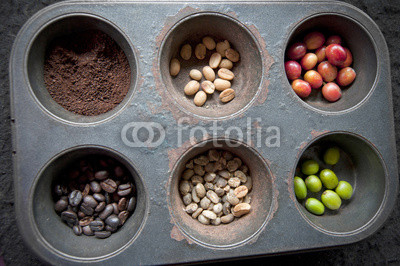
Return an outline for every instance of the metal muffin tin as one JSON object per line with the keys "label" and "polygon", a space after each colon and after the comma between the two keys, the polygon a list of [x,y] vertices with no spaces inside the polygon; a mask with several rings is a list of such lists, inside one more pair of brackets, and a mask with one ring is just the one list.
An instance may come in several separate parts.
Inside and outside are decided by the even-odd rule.
{"label": "metal muffin tin", "polygon": [[[53,264],[102,263],[111,265],[181,263],[273,254],[323,248],[356,242],[373,234],[386,220],[396,200],[398,185],[388,50],[382,34],[374,22],[360,10],[342,2],[242,1],[223,2],[173,1],[70,1],[50,6],[33,16],[24,26],[17,37],[10,58],[15,201],[18,225],[27,244],[43,261]],[[56,36],[87,29],[101,29],[115,39],[126,53],[132,70],[131,89],[123,102],[111,112],[95,117],[82,117],[64,110],[50,98],[43,81],[44,50],[49,41]],[[87,154],[105,154],[113,157],[125,164],[134,177],[138,193],[137,210],[119,232],[104,240],[74,235],[54,211],[50,183],[64,165]],[[230,225],[214,227],[200,225],[182,211],[183,204],[178,195],[177,182],[186,160],[214,145],[213,138],[242,158],[254,176],[253,212]],[[284,72],[284,57],[286,46],[309,29],[315,27],[341,34],[352,50],[358,77],[338,103],[328,104],[315,95],[305,102],[294,94]],[[216,99],[209,99],[209,108],[196,108],[180,89],[187,79],[184,70],[176,80],[168,75],[168,62],[185,39],[196,41],[205,34],[228,39],[241,54],[242,60],[237,66],[237,97],[231,104],[221,106]],[[309,214],[294,196],[293,179],[298,163],[305,158],[315,158],[322,149],[331,143],[339,145],[345,162],[336,169],[355,186],[354,198],[335,215],[329,214],[320,217]],[[137,147],[128,136],[137,125],[155,126],[160,144]],[[266,140],[271,126],[280,131],[279,145],[259,145],[258,138]],[[243,137],[232,133],[228,138],[236,147],[227,144],[224,130],[231,126],[249,133]],[[205,127],[207,134],[190,134],[199,126]],[[222,128],[213,135],[212,125]],[[193,60],[186,65],[197,65]]]}

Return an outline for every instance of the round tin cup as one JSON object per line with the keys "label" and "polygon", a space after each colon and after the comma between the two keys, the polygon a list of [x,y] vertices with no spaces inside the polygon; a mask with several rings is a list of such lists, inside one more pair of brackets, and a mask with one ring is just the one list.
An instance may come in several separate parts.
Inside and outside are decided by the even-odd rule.
{"label": "round tin cup", "polygon": [[[120,252],[132,244],[139,234],[144,224],[147,214],[148,207],[146,190],[142,179],[131,162],[127,158],[113,150],[104,147],[87,145],[73,148],[65,151],[55,156],[45,165],[37,176],[36,181],[32,190],[30,211],[35,230],[38,236],[38,242],[45,246],[48,250],[57,255],[65,257],[66,259],[78,261],[96,261],[108,258]],[[62,176],[67,166],[88,156],[104,156],[112,158],[122,164],[130,173],[136,188],[136,196],[137,200],[135,210],[119,230],[106,239],[98,239],[93,236],[85,236],[87,235],[76,236],[68,225],[64,223],[54,209],[55,202],[52,195],[53,186],[58,179]]]}
{"label": "round tin cup", "polygon": [[[193,146],[184,153],[175,164],[170,177],[168,191],[169,191],[168,200],[170,212],[174,222],[186,237],[195,242],[206,247],[213,248],[233,248],[245,244],[261,232],[271,218],[274,207],[274,197],[276,197],[273,187],[274,185],[271,172],[268,165],[262,157],[254,149],[239,141],[230,139],[209,139]],[[249,194],[251,197],[251,212],[235,220],[228,224],[221,224],[217,226],[201,224],[197,219],[193,219],[189,214],[184,211],[185,207],[179,189],[179,184],[181,175],[184,170],[187,163],[196,156],[211,149],[223,150],[231,152],[235,156],[240,158],[244,164],[248,166],[249,170],[249,174],[252,178],[253,186]]]}
{"label": "round tin cup", "polygon": [[[311,95],[304,99],[299,98],[299,100],[304,101],[305,105],[315,110],[333,114],[340,113],[352,110],[358,107],[367,100],[369,96],[373,92],[378,73],[378,63],[376,47],[374,40],[366,28],[358,22],[350,17],[342,14],[330,13],[326,14],[318,14],[308,18],[297,25],[292,32],[287,43],[285,52],[294,42],[303,41],[304,36],[308,33],[315,31],[323,33],[326,39],[331,35],[337,35],[342,36],[343,46],[348,48],[351,52],[353,57],[353,63],[351,67],[356,71],[356,78],[352,84],[345,87],[341,86],[342,92],[342,97],[337,101],[332,103],[324,99],[320,89],[312,89]],[[284,74],[288,90],[294,93],[289,81]],[[285,73],[284,66],[284,62],[282,62],[283,73]],[[289,60],[285,55],[285,62]]]}
{"label": "round tin cup", "polygon": [[[121,112],[123,108],[127,106],[134,93],[138,74],[136,57],[133,46],[126,35],[112,23],[102,18],[93,15],[77,13],[79,14],[67,14],[56,18],[44,25],[36,34],[30,44],[26,54],[26,73],[31,92],[38,103],[49,115],[55,118],[69,123],[88,124],[98,123],[114,117]],[[103,114],[95,116],[86,116],[70,112],[54,101],[48,91],[44,82],[44,63],[46,54],[46,50],[52,41],[56,38],[81,32],[88,30],[99,30],[110,36],[120,47],[124,52],[129,63],[131,74],[131,80],[129,90],[123,101],[113,109]]]}
{"label": "round tin cup", "polygon": [[[301,166],[304,161],[311,159],[317,161],[320,167],[319,170],[330,169],[335,172],[339,181],[347,181],[353,186],[353,194],[350,200],[342,200],[342,206],[337,210],[333,211],[325,207],[325,213],[320,216],[315,215],[307,211],[304,206],[306,199],[302,200],[297,200],[297,207],[303,217],[308,222],[315,228],[328,234],[343,235],[349,235],[361,232],[371,224],[377,218],[386,200],[388,178],[385,164],[380,154],[372,143],[361,137],[352,133],[340,132],[325,134],[314,140],[305,148],[297,164],[296,171],[296,175],[301,176]],[[324,152],[331,147],[338,147],[340,151],[340,159],[338,163],[332,166],[324,163],[323,158]],[[323,187],[321,191],[317,193],[308,192],[307,198],[314,197],[321,201],[321,195],[325,188]]]}
{"label": "round tin cup", "polygon": [[[218,13],[205,12],[191,15],[183,19],[171,28],[166,37],[163,41],[159,61],[159,65],[162,79],[168,92],[173,98],[178,106],[189,114],[193,114],[200,117],[213,119],[230,117],[248,108],[257,96],[262,78],[263,69],[261,53],[257,41],[250,31],[239,21],[229,16]],[[190,70],[195,69],[202,71],[203,67],[209,65],[209,58],[216,50],[208,51],[204,60],[197,59],[194,54],[195,47],[198,43],[202,43],[202,38],[206,36],[210,36],[217,42],[228,40],[232,48],[239,52],[240,56],[240,60],[233,64],[231,71],[235,74],[235,78],[231,82],[231,88],[235,90],[236,96],[230,103],[222,103],[219,98],[220,93],[216,90],[212,95],[208,95],[205,105],[201,107],[197,107],[193,102],[194,96],[186,96],[182,90],[191,79],[189,75]],[[180,61],[181,69],[179,73],[176,77],[172,77],[169,71],[171,59],[176,58]],[[185,44],[190,44],[192,48],[192,57],[188,60],[183,60],[180,56],[180,49]],[[219,68],[215,69],[216,78],[218,77],[217,72]],[[200,82],[205,80],[204,76]]]}

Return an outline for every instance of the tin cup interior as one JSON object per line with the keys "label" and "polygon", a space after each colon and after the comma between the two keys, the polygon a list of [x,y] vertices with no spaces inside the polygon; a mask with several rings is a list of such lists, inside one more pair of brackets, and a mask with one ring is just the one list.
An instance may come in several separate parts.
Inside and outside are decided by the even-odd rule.
{"label": "tin cup interior", "polygon": [[[73,258],[80,259],[96,259],[109,257],[128,246],[132,243],[139,233],[145,218],[147,206],[145,189],[142,180],[132,165],[123,156],[105,148],[89,146],[87,147],[82,147],[67,151],[51,159],[38,175],[36,183],[33,190],[32,201],[32,210],[33,220],[38,231],[41,240],[47,244],[47,248],[52,252]],[[52,194],[54,182],[59,178],[70,164],[75,163],[86,156],[107,156],[112,158],[121,163],[130,172],[136,187],[137,201],[135,210],[119,230],[106,239],[98,239],[93,236],[76,236],[73,232],[71,228],[64,223],[54,209],[54,201]]]}
{"label": "tin cup interior", "polygon": [[[331,103],[324,99],[320,89],[312,89],[312,93],[306,98],[302,100],[309,105],[319,110],[329,112],[336,112],[348,110],[362,103],[370,94],[373,90],[375,81],[377,77],[377,54],[375,45],[371,36],[365,27],[356,21],[347,16],[336,14],[326,14],[312,17],[306,20],[297,26],[291,34],[287,44],[286,51],[294,42],[302,41],[305,35],[310,32],[318,31],[324,34],[326,39],[331,35],[337,35],[341,36],[345,46],[351,51],[353,58],[353,63],[351,67],[356,71],[356,78],[352,84],[345,87],[341,86],[342,92],[342,97],[338,101]],[[292,90],[289,80],[287,87]],[[285,62],[288,60],[285,53]]]}
{"label": "tin cup interior", "polygon": [[[168,200],[170,212],[176,224],[186,236],[198,243],[209,247],[218,248],[234,247],[245,243],[262,231],[266,224],[269,216],[273,208],[273,183],[269,167],[263,158],[252,148],[241,142],[235,140],[223,139],[210,139],[193,146],[182,155],[175,165],[170,177],[169,196]],[[235,220],[228,224],[221,224],[217,226],[201,224],[197,219],[193,219],[189,214],[184,211],[185,206],[179,191],[179,184],[181,175],[185,169],[185,165],[194,157],[211,149],[216,149],[229,151],[239,158],[248,166],[250,175],[253,181],[253,187],[249,194],[251,197],[251,212]],[[218,146],[214,144],[218,142]]]}
{"label": "tin cup interior", "polygon": [[[260,50],[255,39],[251,33],[242,23],[228,16],[216,13],[197,13],[186,18],[177,23],[168,33],[162,44],[160,56],[160,70],[163,81],[168,92],[173,98],[178,105],[188,112],[200,116],[210,118],[220,118],[227,117],[234,114],[247,107],[256,96],[259,89],[262,77],[262,59]],[[213,95],[208,95],[205,105],[201,107],[197,107],[193,102],[194,96],[186,96],[183,91],[184,87],[191,79],[189,75],[190,70],[195,69],[202,71],[203,67],[209,64],[209,58],[216,50],[211,51],[207,50],[207,54],[205,60],[200,60],[195,57],[194,52],[195,46],[202,41],[204,36],[211,36],[216,42],[228,40],[233,48],[240,53],[240,61],[235,63],[231,71],[235,74],[235,78],[231,81],[232,85],[231,88],[235,90],[236,96],[231,102],[223,104],[219,99],[219,92],[216,90]],[[181,69],[179,73],[176,77],[171,77],[169,69],[170,62],[172,58],[176,58],[180,61]],[[192,55],[190,60],[183,60],[180,56],[180,50],[183,45],[189,43],[192,48]],[[205,80],[204,76],[200,82]],[[217,71],[215,71],[217,77]]]}
{"label": "tin cup interior", "polygon": [[[301,176],[300,170],[302,162],[309,159],[313,159],[319,163],[320,170],[327,169],[334,171],[340,181],[347,181],[353,186],[353,195],[351,199],[347,200],[342,200],[342,205],[338,210],[334,211],[325,208],[325,213],[321,216],[314,215],[307,211],[304,205],[306,199],[297,202],[300,211],[303,217],[307,220],[315,227],[323,231],[334,234],[351,234],[360,231],[373,221],[377,217],[385,198],[387,182],[387,178],[386,168],[382,158],[378,151],[366,140],[356,135],[344,133],[335,133],[322,136],[310,144],[303,153],[297,165],[296,175]],[[336,165],[332,166],[325,164],[323,160],[323,154],[329,147],[338,147],[340,151],[340,160]],[[307,198],[313,197],[321,201],[321,195],[324,190],[324,188],[318,193],[313,193],[308,191]]]}
{"label": "tin cup interior", "polygon": [[[93,123],[101,121],[114,116],[126,106],[134,92],[135,85],[137,78],[137,70],[136,57],[132,47],[128,41],[127,37],[115,26],[104,20],[95,16],[76,14],[74,15],[66,15],[56,20],[51,22],[40,29],[30,45],[27,55],[27,73],[29,84],[33,94],[42,107],[53,116],[66,121],[77,123]],[[131,79],[129,91],[122,102],[113,109],[106,113],[95,116],[87,116],[76,114],[65,109],[55,101],[53,100],[44,83],[44,63],[47,49],[53,40],[59,37],[78,33],[86,30],[99,30],[110,36],[120,47],[124,52],[128,60],[131,72]]]}

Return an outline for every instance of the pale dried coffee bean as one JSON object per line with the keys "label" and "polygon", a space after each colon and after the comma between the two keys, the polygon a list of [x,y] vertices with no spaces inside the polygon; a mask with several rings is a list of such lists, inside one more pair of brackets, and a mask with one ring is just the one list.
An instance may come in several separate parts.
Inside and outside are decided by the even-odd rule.
{"label": "pale dried coffee bean", "polygon": [[212,211],[214,206],[214,203],[210,203],[209,208],[208,206],[207,210]]}
{"label": "pale dried coffee bean", "polygon": [[209,160],[206,156],[202,155],[194,159],[194,163],[198,165],[204,166],[208,164],[209,162]]}
{"label": "pale dried coffee bean", "polygon": [[239,61],[240,57],[239,53],[235,50],[230,48],[225,51],[225,57],[229,59],[230,61],[234,62],[234,63]]}
{"label": "pale dried coffee bean", "polygon": [[232,160],[234,157],[232,153],[228,151],[223,151],[222,155],[225,160],[228,161]]}
{"label": "pale dried coffee bean", "polygon": [[206,197],[205,197],[201,199],[200,203],[200,207],[204,209],[208,209],[208,206],[209,208],[211,202],[210,199],[209,199]]}
{"label": "pale dried coffee bean", "polygon": [[202,214],[200,214],[197,218],[199,222],[205,225],[206,225],[210,224],[210,220],[207,218]]}
{"label": "pale dried coffee bean", "polygon": [[226,186],[228,182],[226,182],[228,181],[224,178],[221,177],[217,179],[216,186],[220,188],[222,188]]}
{"label": "pale dried coffee bean", "polygon": [[229,69],[229,70],[233,68],[233,63],[228,59],[222,59],[220,64],[219,67],[220,68],[222,68]]}
{"label": "pale dried coffee bean", "polygon": [[219,65],[222,59],[221,54],[217,53],[213,53],[210,58],[209,62],[209,66],[213,69],[216,69]]}
{"label": "pale dried coffee bean", "polygon": [[205,58],[206,54],[206,46],[202,43],[200,43],[196,45],[195,50],[195,55],[197,59],[202,60]]}
{"label": "pale dried coffee bean", "polygon": [[213,82],[215,80],[215,76],[216,76],[214,71],[210,66],[207,66],[203,67],[203,74],[206,80]]}
{"label": "pale dried coffee bean", "polygon": [[188,181],[184,180],[185,181],[181,181],[180,184],[179,189],[180,193],[184,196],[190,192],[190,185]]}
{"label": "pale dried coffee bean", "polygon": [[184,89],[184,93],[189,96],[196,94],[199,90],[200,86],[200,84],[199,82],[195,80],[191,80],[185,85]]}
{"label": "pale dried coffee bean", "polygon": [[215,218],[217,219],[211,220],[211,224],[217,226],[221,224],[221,218],[219,217]]}
{"label": "pale dried coffee bean", "polygon": [[182,175],[182,179],[187,180],[189,180],[194,174],[194,170],[190,169],[186,169],[183,173]]}
{"label": "pale dried coffee bean", "polygon": [[219,97],[221,101],[221,102],[226,103],[230,101],[235,98],[235,91],[232,89],[228,88],[223,91],[222,92]]}
{"label": "pale dried coffee bean", "polygon": [[[231,88],[231,83],[230,81],[218,78],[214,80],[214,85],[216,90],[221,91],[227,90],[227,89]],[[221,100],[221,97],[220,98]]]}
{"label": "pale dried coffee bean", "polygon": [[229,179],[228,182],[229,186],[233,188],[236,188],[241,185],[239,184],[241,183],[239,178],[235,177],[233,177]]}
{"label": "pale dried coffee bean", "polygon": [[198,205],[195,203],[190,203],[190,204],[186,206],[185,210],[188,214],[192,214],[193,213],[198,209]]}
{"label": "pale dried coffee bean", "polygon": [[227,215],[232,212],[230,210],[231,208],[231,204],[228,202],[224,202],[223,207],[222,205],[222,210],[224,215]]}
{"label": "pale dried coffee bean", "polygon": [[251,208],[251,205],[246,203],[240,203],[234,207],[232,212],[235,217],[240,217],[250,212]]}
{"label": "pale dried coffee bean", "polygon": [[213,220],[211,219],[216,219],[217,217],[217,215],[212,211],[206,210],[205,209],[202,213],[203,216],[207,218]]}
{"label": "pale dried coffee bean", "polygon": [[205,189],[203,184],[199,183],[198,183],[195,188],[196,190],[197,196],[200,198],[204,198],[206,194],[206,189]]}
{"label": "pale dried coffee bean", "polygon": [[216,45],[216,51],[222,56],[220,57],[225,57],[225,54],[226,50],[230,48],[230,43],[226,40],[222,41],[224,42],[218,42]]}
{"label": "pale dried coffee bean", "polygon": [[216,46],[216,44],[213,38],[209,36],[207,36],[202,39],[202,43],[205,45],[208,50],[214,50]]}
{"label": "pale dried coffee bean", "polygon": [[226,193],[230,191],[231,189],[232,188],[228,185],[223,188]]}
{"label": "pale dried coffee bean", "polygon": [[223,188],[218,187],[217,186],[214,190],[215,193],[220,197],[224,196],[225,192]]}
{"label": "pale dried coffee bean", "polygon": [[204,167],[200,165],[195,165],[193,171],[194,169],[194,173],[201,176],[204,176],[205,172]]}
{"label": "pale dried coffee bean", "polygon": [[238,166],[241,167],[242,165],[243,164],[241,159],[237,157],[236,156],[233,160],[237,162]]}
{"label": "pale dried coffee bean", "polygon": [[213,185],[214,186],[211,182],[206,182],[204,185],[206,190],[210,190],[213,189]]}
{"label": "pale dried coffee bean", "polygon": [[220,199],[216,193],[214,191],[210,190],[206,193],[207,196],[211,201],[212,202],[216,204],[217,203],[219,203]]}
{"label": "pale dried coffee bean", "polygon": [[228,192],[227,195],[227,200],[230,204],[234,206],[235,205],[239,204],[239,200],[234,193],[235,192]]}
{"label": "pale dried coffee bean", "polygon": [[192,47],[188,44],[184,44],[186,45],[183,45],[180,52],[180,56],[185,60],[189,60],[191,57],[192,51]]}
{"label": "pale dried coffee bean", "polygon": [[233,172],[237,170],[239,166],[237,162],[238,161],[232,160],[230,161],[228,161],[227,165],[227,169],[229,172]]}
{"label": "pale dried coffee bean", "polygon": [[189,74],[190,77],[194,80],[200,81],[202,77],[202,73],[198,70],[196,69],[192,69]]}
{"label": "pale dried coffee bean", "polygon": [[220,68],[218,71],[218,74],[219,78],[226,80],[233,80],[233,79],[235,76],[233,72],[228,69],[224,68]]}
{"label": "pale dried coffee bean", "polygon": [[253,183],[252,180],[253,179],[249,176],[247,176],[247,182],[242,185],[246,186],[248,189],[248,191],[251,191]]}
{"label": "pale dried coffee bean", "polygon": [[222,201],[223,203],[227,202],[227,195],[223,195],[225,196],[222,196]]}
{"label": "pale dried coffee bean", "polygon": [[201,87],[205,93],[206,92],[208,94],[213,94],[215,90],[215,86],[214,83],[208,80],[201,82]]}
{"label": "pale dried coffee bean", "polygon": [[251,196],[248,194],[244,197],[243,202],[244,203],[250,204],[251,200]]}
{"label": "pale dried coffee bean", "polygon": [[234,177],[236,177],[240,179],[241,183],[246,183],[247,181],[247,177],[242,171],[238,170],[234,172]]}
{"label": "pale dried coffee bean", "polygon": [[173,76],[177,76],[179,74],[180,70],[180,63],[178,59],[174,58],[173,58],[170,63],[170,75]]}
{"label": "pale dried coffee bean", "polygon": [[193,186],[195,186],[200,183],[202,184],[204,180],[203,179],[201,176],[195,175],[191,178],[191,182]]}
{"label": "pale dried coffee bean", "polygon": [[234,190],[234,195],[235,193],[236,197],[240,199],[245,197],[246,196],[248,192],[248,188],[246,186],[242,185],[238,187]]}
{"label": "pale dried coffee bean", "polygon": [[189,169],[193,169],[194,163],[193,165],[193,160],[189,160],[191,161],[184,166]]}
{"label": "pale dried coffee bean", "polygon": [[215,162],[219,160],[220,157],[220,153],[216,150],[212,149],[208,151],[208,157],[211,162]]}
{"label": "pale dried coffee bean", "polygon": [[221,212],[222,212],[223,207],[222,203],[218,203],[214,205],[213,208],[213,212],[216,214],[220,213]]}
{"label": "pale dried coffee bean", "polygon": [[204,168],[207,173],[214,173],[215,171],[215,163],[210,163],[208,164],[204,167]]}
{"label": "pale dried coffee bean", "polygon": [[188,204],[192,203],[192,197],[191,193],[189,193],[184,196],[183,197],[183,201],[185,205],[190,205]]}
{"label": "pale dried coffee bean", "polygon": [[204,209],[200,207],[192,214],[192,218],[196,219],[202,212],[203,210]]}
{"label": "pale dried coffee bean", "polygon": [[214,173],[207,173],[206,175],[205,173],[204,180],[204,181],[209,182],[213,182],[217,175]]}
{"label": "pale dried coffee bean", "polygon": [[230,213],[221,217],[221,222],[225,224],[227,224],[233,221],[234,219],[234,218],[233,214]]}
{"label": "pale dried coffee bean", "polygon": [[193,202],[198,203],[200,202],[200,198],[198,196],[195,188],[193,188],[192,191],[192,198]]}
{"label": "pale dried coffee bean", "polygon": [[216,170],[224,170],[226,165],[226,160],[223,158],[221,158],[217,161],[219,162],[214,163],[216,164]]}
{"label": "pale dried coffee bean", "polygon": [[203,91],[198,91],[195,96],[194,98],[194,102],[196,106],[200,107],[203,106],[207,99],[207,94]]}

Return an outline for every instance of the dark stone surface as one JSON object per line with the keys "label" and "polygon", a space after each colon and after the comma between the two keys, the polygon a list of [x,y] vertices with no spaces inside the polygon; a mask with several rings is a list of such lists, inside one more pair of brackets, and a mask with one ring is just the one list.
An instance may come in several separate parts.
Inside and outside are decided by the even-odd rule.
{"label": "dark stone surface", "polygon": [[[0,5],[0,117],[1,122],[0,133],[0,160],[1,164],[0,175],[0,253],[7,265],[41,265],[40,261],[34,256],[24,244],[16,226],[13,195],[11,151],[10,111],[8,66],[11,47],[16,35],[23,24],[37,11],[49,5],[59,1],[53,0],[1,0]],[[357,243],[333,249],[290,255],[285,255],[263,258],[255,258],[246,261],[247,263],[302,264],[342,265],[363,264],[400,264],[400,216],[399,201],[398,199],[394,210],[382,228],[375,234],[367,239]],[[346,0],[345,2],[352,4],[366,12],[378,25],[386,38],[390,53],[392,77],[392,83],[396,132],[397,150],[400,151],[400,58],[400,0]]]}

